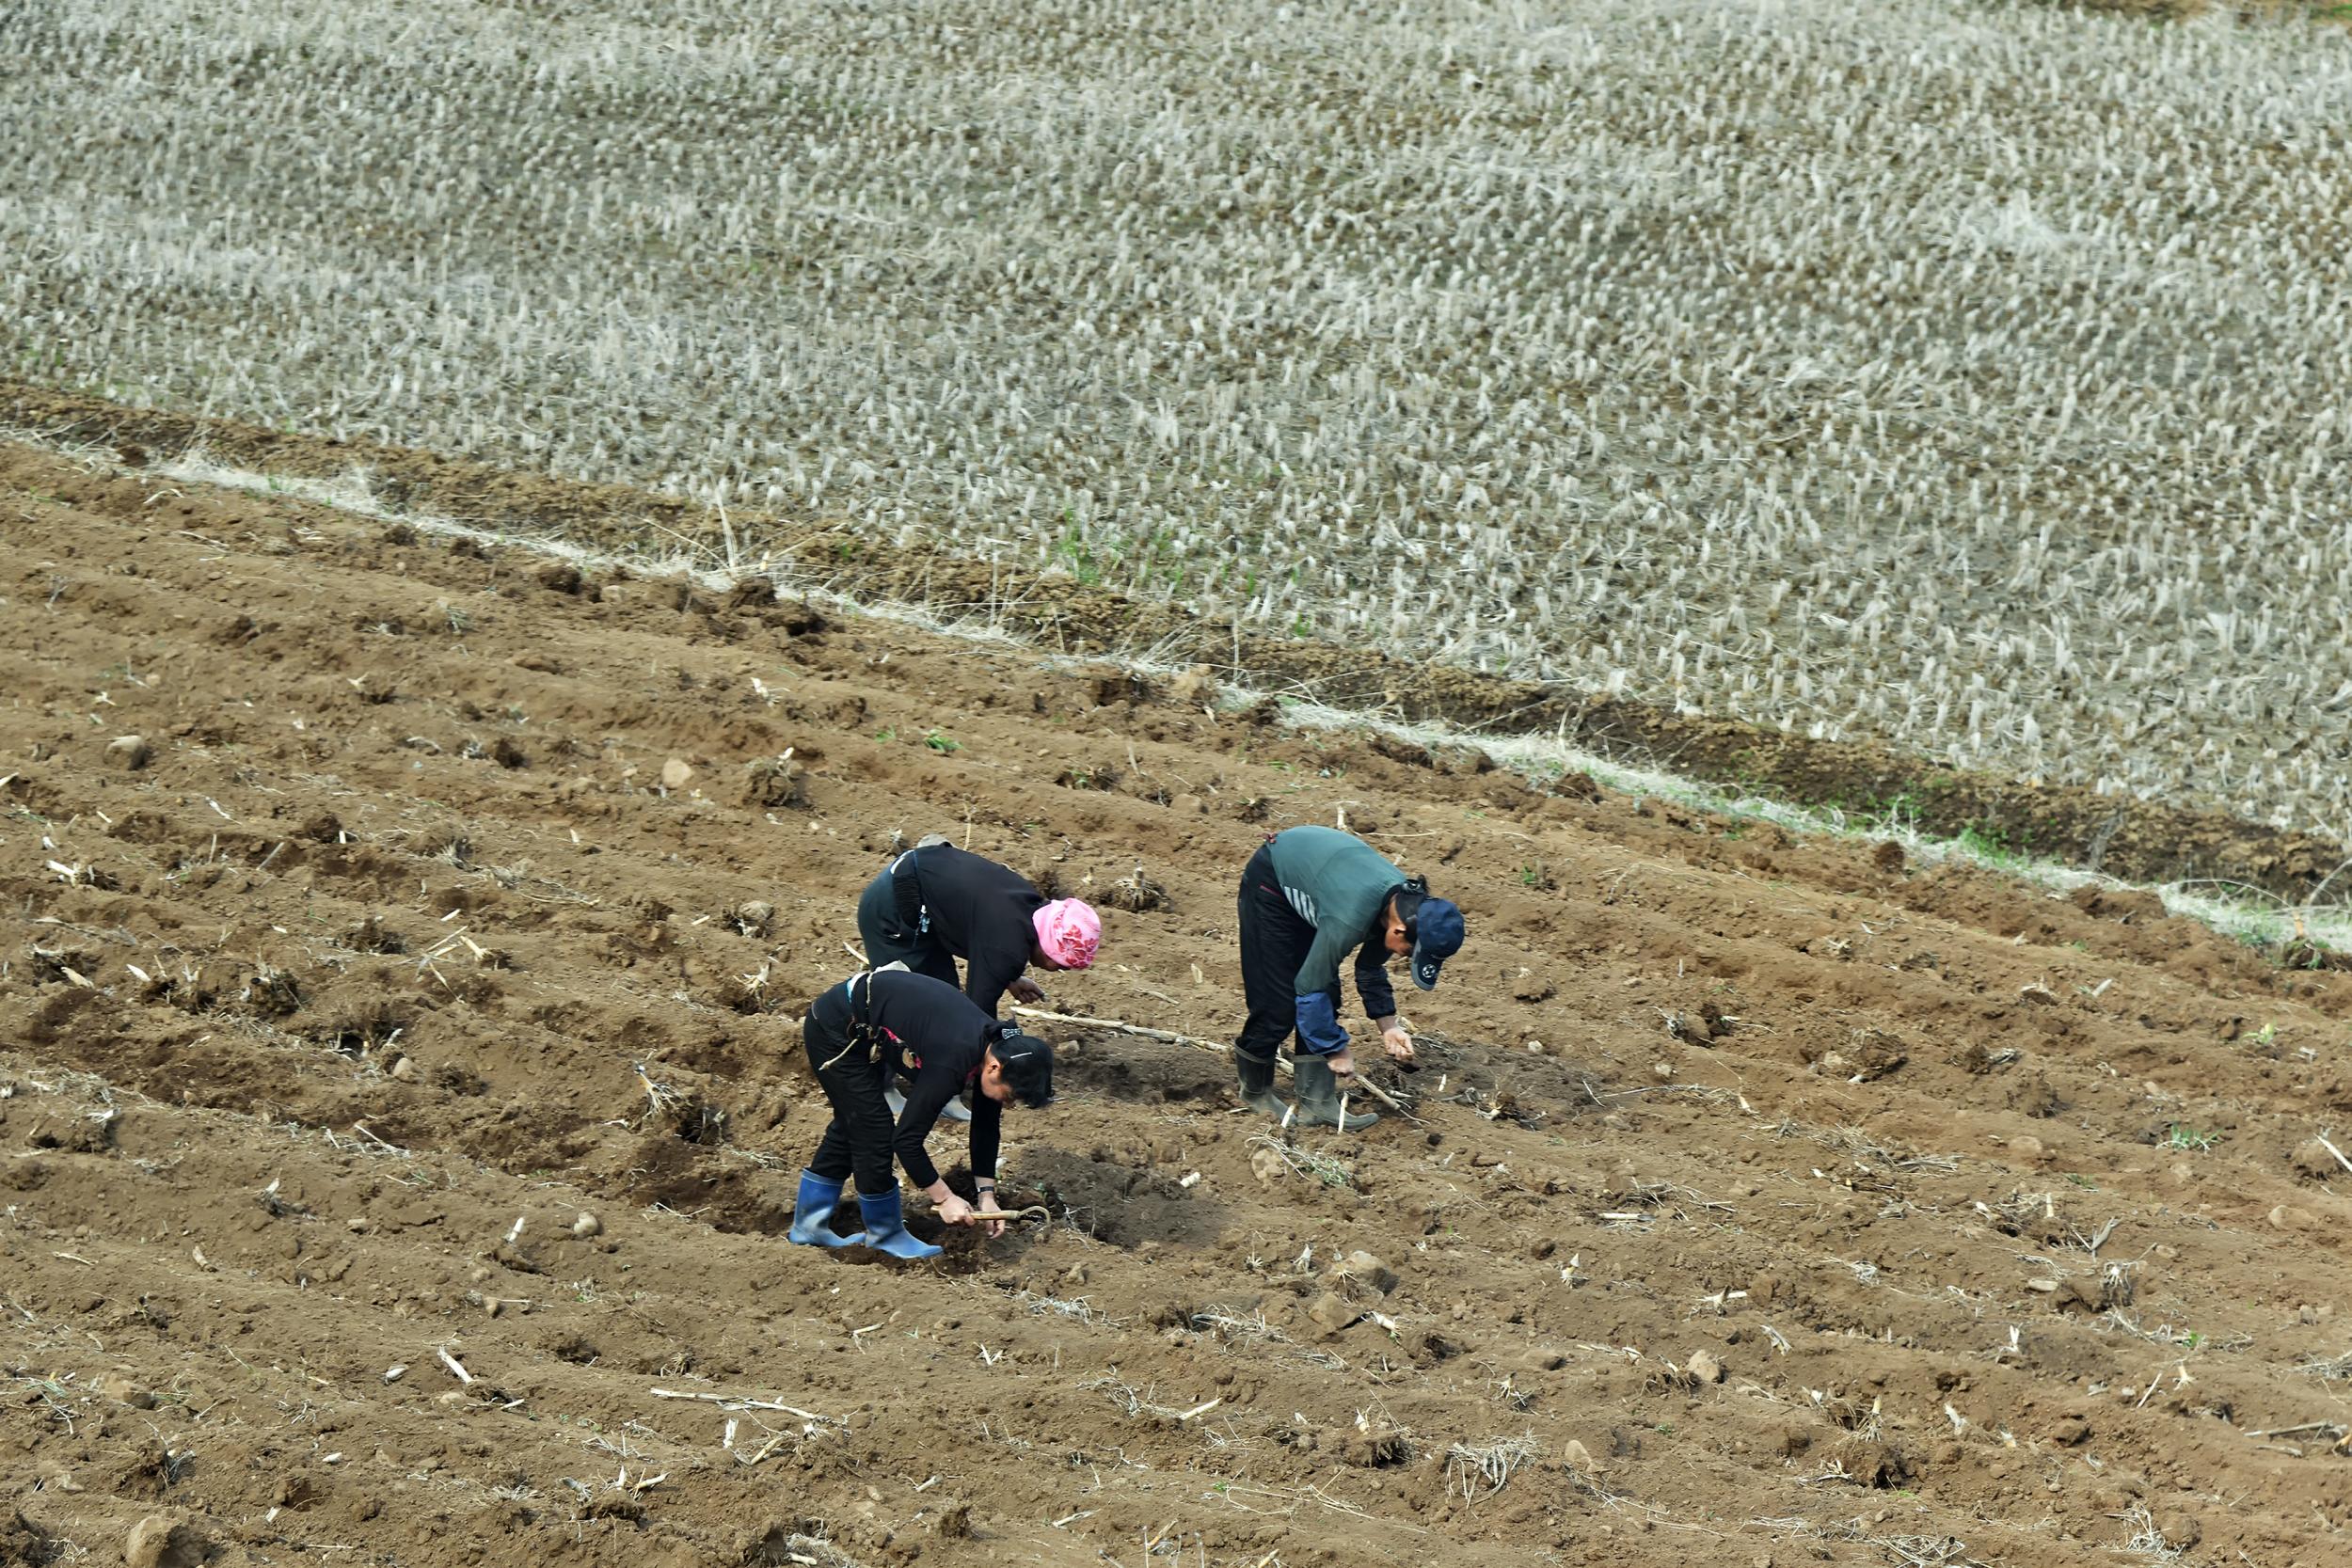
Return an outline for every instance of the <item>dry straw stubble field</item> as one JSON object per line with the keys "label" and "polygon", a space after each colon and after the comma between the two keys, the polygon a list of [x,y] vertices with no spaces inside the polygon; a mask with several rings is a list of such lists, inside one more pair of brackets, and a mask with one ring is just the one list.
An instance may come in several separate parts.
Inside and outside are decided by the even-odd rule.
{"label": "dry straw stubble field", "polygon": [[2347,500],[2352,42],[2341,26],[2129,21],[1961,0],[1682,0],[1645,6],[1093,4],[884,8],[709,0],[666,8],[174,2],[14,6],[2,17],[0,352],[22,376],[322,434],[371,436],[724,501],[753,538],[848,518],[873,548],[917,534],[1180,602],[1239,629],[1311,632],[1820,735],[1889,739],[1954,765],[2094,784],[2345,835]]}

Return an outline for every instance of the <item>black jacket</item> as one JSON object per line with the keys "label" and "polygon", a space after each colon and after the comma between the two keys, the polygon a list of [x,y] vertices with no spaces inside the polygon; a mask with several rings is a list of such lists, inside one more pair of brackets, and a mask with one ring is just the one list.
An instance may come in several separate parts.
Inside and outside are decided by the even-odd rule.
{"label": "black jacket", "polygon": [[1006,866],[949,845],[936,844],[907,852],[893,876],[898,890],[900,920],[911,929],[919,928],[966,964],[965,995],[992,1016],[996,1013],[1005,990],[1028,967],[1035,940],[1033,915],[1047,901],[1029,881]]}
{"label": "black jacket", "polygon": [[896,1124],[893,1151],[917,1187],[929,1187],[940,1178],[923,1145],[950,1098],[973,1088],[969,1163],[976,1177],[993,1178],[999,1154],[1002,1104],[976,1089],[988,1042],[1004,1025],[946,982],[902,971],[883,971],[871,975],[870,1022],[893,1042],[906,1086],[906,1105]]}

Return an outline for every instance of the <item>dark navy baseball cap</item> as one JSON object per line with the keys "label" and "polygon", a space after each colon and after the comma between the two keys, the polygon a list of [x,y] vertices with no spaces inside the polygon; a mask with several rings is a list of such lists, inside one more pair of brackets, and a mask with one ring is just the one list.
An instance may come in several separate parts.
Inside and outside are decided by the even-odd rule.
{"label": "dark navy baseball cap", "polygon": [[1411,919],[1413,943],[1409,961],[1414,983],[1423,990],[1435,990],[1443,962],[1459,951],[1465,938],[1465,925],[1458,908],[1450,901],[1435,897],[1423,897]]}

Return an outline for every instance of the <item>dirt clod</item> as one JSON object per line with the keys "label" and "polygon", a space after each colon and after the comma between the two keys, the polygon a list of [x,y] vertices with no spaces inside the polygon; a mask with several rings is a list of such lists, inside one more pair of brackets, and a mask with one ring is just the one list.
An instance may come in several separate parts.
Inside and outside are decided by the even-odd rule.
{"label": "dirt clod", "polygon": [[122,1548],[126,1568],[199,1568],[209,1553],[206,1540],[186,1523],[168,1515],[157,1514],[141,1519],[127,1532]]}
{"label": "dirt clod", "polygon": [[1216,682],[1213,670],[1207,664],[1197,664],[1189,667],[1169,680],[1168,690],[1169,698],[1176,703],[1190,706],[1201,705],[1215,697]]}
{"label": "dirt clod", "polygon": [[[746,804],[769,808],[789,808],[806,805],[806,773],[801,763],[787,754],[755,760],[744,768],[743,800]],[[667,784],[669,771],[665,767],[664,779]]]}
{"label": "dirt clod", "polygon": [[768,606],[776,600],[775,583],[769,577],[754,575],[738,579],[728,591],[723,602],[726,609],[738,612]]}
{"label": "dirt clod", "polygon": [[145,737],[135,735],[124,735],[112,739],[105,748],[105,757],[110,766],[125,770],[135,771],[144,768],[151,758],[151,749]]}
{"label": "dirt clod", "polygon": [[1369,1251],[1358,1250],[1348,1254],[1335,1268],[1333,1275],[1350,1287],[1383,1295],[1394,1291],[1400,1282],[1400,1275]]}
{"label": "dirt clod", "polygon": [[1868,1082],[1899,1070],[1908,1061],[1908,1051],[1898,1037],[1883,1030],[1860,1029],[1852,1031],[1835,1050],[1823,1050],[1818,1042],[1806,1041],[1801,1047],[1801,1055],[1825,1075]]}
{"label": "dirt clod", "polygon": [[151,1409],[156,1402],[153,1394],[143,1387],[127,1372],[116,1370],[102,1375],[95,1383],[96,1389],[103,1398],[138,1409]]}
{"label": "dirt clod", "polygon": [[2352,1175],[2318,1137],[2306,1140],[2296,1147],[2291,1157],[2292,1165],[2302,1176],[2316,1180],[2334,1180]]}
{"label": "dirt clod", "polygon": [[1335,1291],[1326,1291],[1316,1295],[1307,1306],[1308,1315],[1327,1331],[1335,1333],[1347,1327],[1361,1316],[1361,1309]]}

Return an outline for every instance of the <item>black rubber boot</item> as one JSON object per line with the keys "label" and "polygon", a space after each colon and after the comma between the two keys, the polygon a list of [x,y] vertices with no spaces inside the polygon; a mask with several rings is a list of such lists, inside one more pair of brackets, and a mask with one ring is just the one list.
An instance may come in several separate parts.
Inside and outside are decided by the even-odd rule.
{"label": "black rubber boot", "polygon": [[1274,1091],[1276,1066],[1274,1058],[1257,1056],[1236,1050],[1235,1058],[1241,1102],[1248,1108],[1279,1122],[1290,1114],[1290,1108]]}
{"label": "black rubber boot", "polygon": [[1301,1124],[1335,1126],[1347,1132],[1370,1127],[1379,1119],[1375,1113],[1344,1112],[1344,1121],[1335,1077],[1327,1062],[1324,1057],[1300,1054],[1294,1059],[1295,1082],[1298,1099],[1298,1119]]}

